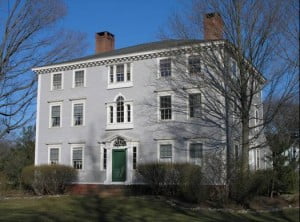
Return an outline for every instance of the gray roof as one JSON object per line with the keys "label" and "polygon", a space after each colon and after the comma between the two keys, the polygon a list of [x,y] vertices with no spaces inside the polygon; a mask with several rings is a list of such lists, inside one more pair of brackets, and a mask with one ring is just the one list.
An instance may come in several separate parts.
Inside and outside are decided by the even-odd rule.
{"label": "gray roof", "polygon": [[117,49],[107,52],[95,54],[75,59],[57,63],[51,64],[46,65],[46,66],[53,65],[57,65],[75,62],[77,62],[95,59],[108,57],[128,54],[135,53],[150,51],[154,50],[165,49],[176,47],[206,42],[219,41],[217,40],[203,40],[191,39],[193,40],[185,39],[173,39],[169,40],[166,40],[148,43]]}

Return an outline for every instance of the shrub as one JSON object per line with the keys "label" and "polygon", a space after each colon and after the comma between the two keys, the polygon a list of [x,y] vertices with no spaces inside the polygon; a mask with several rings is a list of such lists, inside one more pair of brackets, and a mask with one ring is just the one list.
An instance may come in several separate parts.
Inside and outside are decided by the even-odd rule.
{"label": "shrub", "polygon": [[43,165],[39,166],[30,166],[23,169],[22,174],[22,183],[24,188],[28,190],[32,191],[38,195],[51,194],[61,194],[65,192],[67,185],[76,179],[77,174],[76,170],[71,167],[62,165]]}
{"label": "shrub", "polygon": [[4,173],[0,172],[0,197],[5,194],[8,188],[8,182],[7,177]]}
{"label": "shrub", "polygon": [[232,181],[231,186],[231,198],[236,201],[242,204],[246,203],[258,195],[269,196],[272,190],[273,171],[272,169],[268,169],[266,170],[260,170],[252,172],[251,172],[247,175],[242,175],[238,173],[237,173]]}
{"label": "shrub", "polygon": [[203,187],[201,186],[202,178],[201,167],[196,165],[186,164],[178,164],[156,163],[151,163],[147,164],[139,165],[138,170],[139,174],[144,178],[145,182],[149,185],[151,190],[153,194],[158,194],[168,196],[180,197],[186,201],[193,202],[198,202],[204,199]]}

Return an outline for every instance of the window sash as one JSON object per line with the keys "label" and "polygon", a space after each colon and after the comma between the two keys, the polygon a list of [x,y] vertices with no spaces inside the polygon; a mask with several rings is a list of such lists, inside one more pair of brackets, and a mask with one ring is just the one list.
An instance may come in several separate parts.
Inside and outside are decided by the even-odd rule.
{"label": "window sash", "polygon": [[53,90],[63,89],[62,88],[62,74],[60,73],[56,74],[53,74],[53,81],[52,86]]}
{"label": "window sash", "polygon": [[116,81],[119,82],[123,82],[124,80],[124,64],[120,64],[122,65],[117,65],[116,68]]}
{"label": "window sash", "polygon": [[75,71],[75,80],[74,84],[76,84],[73,86],[78,87],[84,86],[84,71],[82,70],[78,71]]}
{"label": "window sash", "polygon": [[73,116],[74,120],[74,124],[75,126],[82,125],[83,125],[83,105],[82,103],[80,104],[74,104],[73,111],[74,109]]}
{"label": "window sash", "polygon": [[137,167],[137,147],[134,146],[133,149],[133,169],[136,169]]}
{"label": "window sash", "polygon": [[125,68],[127,68],[126,73],[127,77],[127,81],[131,81],[131,64],[129,63],[127,63],[127,67]]}
{"label": "window sash", "polygon": [[131,122],[131,107],[128,103],[127,108],[127,122]]}
{"label": "window sash", "polygon": [[113,106],[110,106],[110,123],[113,123]]}
{"label": "window sash", "polygon": [[201,117],[201,94],[199,93],[195,94],[190,94],[189,97],[189,114],[191,118],[196,117]]}
{"label": "window sash", "polygon": [[117,122],[119,123],[124,122],[124,99],[121,97],[120,96],[117,100]]}
{"label": "window sash", "polygon": [[203,157],[203,144],[201,143],[191,143],[190,146],[190,158],[193,159],[202,159]]}
{"label": "window sash", "polygon": [[110,83],[113,83],[114,81],[114,66],[110,66]]}
{"label": "window sash", "polygon": [[60,110],[62,108],[58,105],[56,106],[51,106],[51,126],[54,127],[60,126]]}
{"label": "window sash", "polygon": [[104,148],[103,151],[103,169],[106,170],[107,166],[107,149]]}
{"label": "window sash", "polygon": [[172,103],[171,96],[161,96],[160,99],[160,109],[161,119],[164,120],[172,119]]}
{"label": "window sash", "polygon": [[161,59],[160,62],[160,73],[161,77],[164,77],[171,76],[171,59]]}
{"label": "window sash", "polygon": [[172,145],[170,144],[161,144],[160,147],[160,159],[163,159],[168,158],[166,159],[172,158]]}
{"label": "window sash", "polygon": [[79,147],[77,148],[73,148],[72,153],[73,151],[72,157],[73,167],[76,169],[82,169],[83,157],[83,148]]}
{"label": "window sash", "polygon": [[50,155],[49,153],[50,157],[50,164],[58,164],[59,160],[59,148],[50,148]]}
{"label": "window sash", "polygon": [[200,56],[190,56],[188,59],[188,66],[189,70],[188,70],[190,74],[196,74],[201,72],[201,69]]}

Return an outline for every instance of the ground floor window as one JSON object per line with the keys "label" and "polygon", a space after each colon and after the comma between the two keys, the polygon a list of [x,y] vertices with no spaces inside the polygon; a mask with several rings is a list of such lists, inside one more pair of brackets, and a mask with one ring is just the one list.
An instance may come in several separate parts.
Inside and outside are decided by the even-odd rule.
{"label": "ground floor window", "polygon": [[172,144],[161,144],[160,147],[160,161],[167,162],[172,162]]}
{"label": "ground floor window", "polygon": [[73,147],[72,150],[72,164],[75,170],[76,169],[83,169],[83,147]]}
{"label": "ground floor window", "polygon": [[201,143],[191,143],[190,146],[189,152],[190,162],[194,163],[195,164],[200,165],[202,164],[203,154],[203,144]]}
{"label": "ground floor window", "polygon": [[58,164],[59,162],[59,148],[57,147],[53,147],[49,148],[49,162],[51,165]]}
{"label": "ground floor window", "polygon": [[136,169],[137,167],[137,147],[134,146],[133,149],[133,169]]}

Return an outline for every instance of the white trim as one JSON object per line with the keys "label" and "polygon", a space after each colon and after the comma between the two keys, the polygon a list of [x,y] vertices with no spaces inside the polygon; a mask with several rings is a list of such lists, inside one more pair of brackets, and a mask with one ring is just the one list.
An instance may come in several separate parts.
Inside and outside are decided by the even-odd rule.
{"label": "white trim", "polygon": [[[175,69],[174,71],[174,61],[173,61],[174,59],[170,56],[168,57],[159,57],[156,59],[157,65],[157,79],[168,79],[173,77]],[[161,60],[165,60],[166,59],[170,59],[171,61],[171,69],[170,67],[171,71],[170,76],[161,76],[160,67],[160,62]]]}
{"label": "white trim", "polygon": [[58,155],[58,164],[62,163],[61,162],[61,145],[59,144],[54,145],[54,144],[52,145],[48,145],[48,162],[49,166],[51,164],[50,157],[50,150],[56,148],[54,149],[58,149],[59,150]]}
{"label": "white trim", "polygon": [[202,116],[204,107],[203,103],[204,97],[202,92],[198,89],[196,88],[186,89],[187,95],[187,102],[186,100],[187,106],[187,120],[198,119],[200,118],[194,117],[190,117],[190,105],[189,96],[192,94],[200,94],[201,98],[201,114]]}
{"label": "white trim", "polygon": [[[63,118],[62,119],[63,114],[62,116],[63,110],[63,103],[61,102],[49,102],[49,122],[48,127],[51,128],[61,128],[62,126],[62,120]],[[52,107],[54,106],[60,106],[60,125],[58,126],[52,126]]]}
{"label": "white trim", "polygon": [[[161,91],[163,92],[158,92],[157,95],[157,118],[158,122],[165,122],[174,121],[175,119],[174,105],[174,101],[175,95],[173,91]],[[161,119],[160,106],[160,97],[164,97],[162,96],[171,96],[171,119],[167,119],[163,120]]]}
{"label": "white trim", "polygon": [[[75,100],[72,100],[71,111],[71,126],[74,127],[80,127],[85,126],[86,110],[86,101],[81,99],[77,100],[73,99]],[[74,125],[74,105],[76,104],[83,104],[83,121],[82,125]]]}
{"label": "white trim", "polygon": [[[32,68],[32,71],[37,71],[52,68],[57,68],[74,65],[82,64],[86,62],[97,62],[104,61],[110,59],[120,59],[129,57],[134,56],[141,56],[150,54],[154,53],[167,52],[172,51],[170,47],[166,48],[165,48],[158,50],[153,50],[145,51],[137,53],[135,52],[127,54],[111,56],[108,56],[104,58],[87,59],[83,61],[83,60],[75,62],[68,62],[61,64],[55,65],[49,65],[38,67],[36,67]],[[192,48],[196,46],[201,47],[215,45],[219,44],[223,44],[226,42],[223,40],[218,40],[220,41],[206,42],[201,42],[195,43],[191,45],[189,44],[188,46],[186,45],[179,47],[173,47],[177,50],[184,49],[188,49]]]}
{"label": "white trim", "polygon": [[[105,66],[107,67],[107,89],[127,88],[132,87],[133,87],[133,62],[126,62],[122,63],[118,63]],[[116,70],[117,65],[123,65],[124,67],[124,81],[117,82],[117,77]],[[127,80],[127,64],[130,64],[130,81]],[[113,82],[110,82],[110,67],[113,67]]]}
{"label": "white trim", "polygon": [[38,75],[37,93],[37,106],[36,123],[36,137],[35,150],[35,154],[34,165],[37,165],[38,163],[38,159],[39,143],[39,136],[40,120],[40,106],[41,90],[41,75]]}
{"label": "white trim", "polygon": [[84,161],[85,157],[84,159],[85,150],[84,152],[85,148],[85,144],[80,143],[78,144],[71,144],[71,150],[70,148],[71,152],[70,165],[71,167],[75,167],[73,165],[73,150],[77,148],[82,148],[82,169],[76,169],[79,171],[83,171],[85,168],[85,164],[84,166],[85,160]]}
{"label": "white trim", "polygon": [[161,162],[160,153],[160,146],[163,145],[171,145],[172,147],[172,156],[171,161],[172,163],[175,162],[175,157],[174,153],[175,154],[174,152],[175,148],[174,150],[175,141],[173,140],[158,140],[157,143],[157,158],[158,162]]}
{"label": "white trim", "polygon": [[[50,74],[51,76],[50,91],[56,91],[63,90],[64,88],[64,72],[62,71],[60,72],[54,72]],[[53,76],[56,74],[61,74],[61,88],[59,89],[54,89],[53,86]]]}
{"label": "white trim", "polygon": [[[76,69],[72,70],[72,88],[79,88],[86,87],[86,78],[87,80],[86,73],[86,68],[81,68],[83,69]],[[83,86],[79,86],[75,87],[75,72],[76,72],[79,71],[83,71],[84,75],[84,82]]]}

